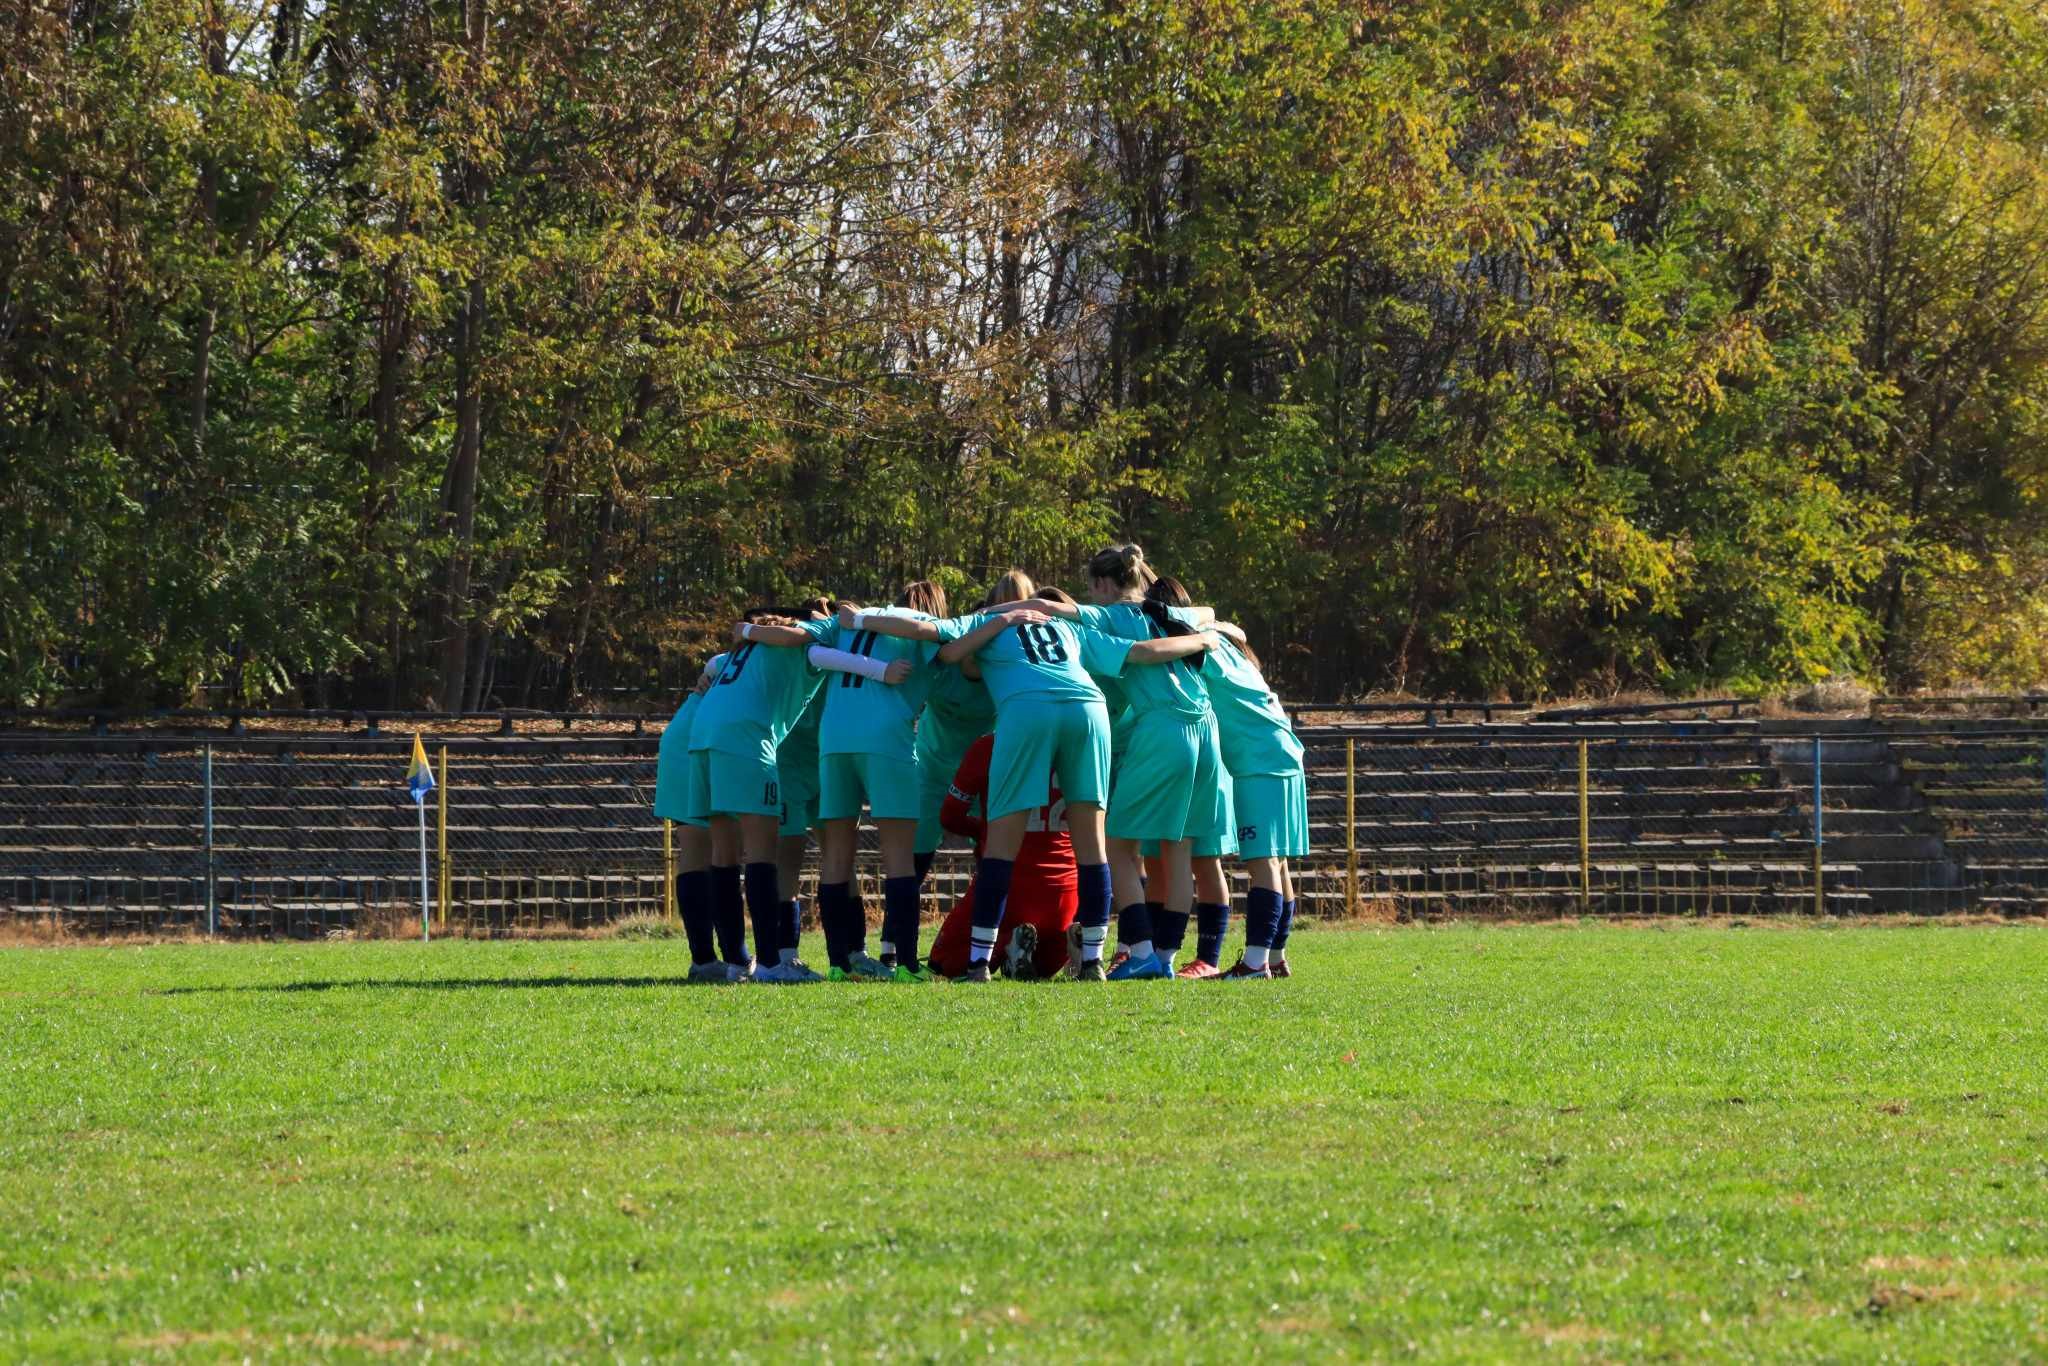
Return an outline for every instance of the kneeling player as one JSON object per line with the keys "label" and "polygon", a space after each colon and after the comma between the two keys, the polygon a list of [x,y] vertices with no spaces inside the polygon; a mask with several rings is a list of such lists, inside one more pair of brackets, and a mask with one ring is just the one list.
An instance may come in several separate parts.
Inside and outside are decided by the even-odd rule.
{"label": "kneeling player", "polygon": [[[1015,978],[1050,978],[1059,973],[1068,960],[1067,932],[1078,908],[1078,877],[1072,841],[1066,826],[1064,801],[1055,787],[1046,806],[1031,812],[1016,859],[993,959]],[[974,839],[978,860],[986,831],[984,812],[994,737],[986,734],[968,748],[939,813],[942,826],[950,832]],[[947,916],[927,957],[936,972],[958,977],[969,969],[975,889],[972,883]]]}

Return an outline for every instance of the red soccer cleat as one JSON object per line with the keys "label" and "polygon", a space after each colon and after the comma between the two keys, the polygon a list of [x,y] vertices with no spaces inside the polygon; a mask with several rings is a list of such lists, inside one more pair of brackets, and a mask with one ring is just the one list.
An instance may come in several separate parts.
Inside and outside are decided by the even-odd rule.
{"label": "red soccer cleat", "polygon": [[1291,974],[1287,961],[1283,958],[1269,959],[1268,969],[1271,977],[1277,979],[1289,978]]}
{"label": "red soccer cleat", "polygon": [[1220,969],[1215,965],[1202,960],[1196,959],[1179,969],[1175,977],[1184,980],[1193,980],[1217,978],[1223,975]]}
{"label": "red soccer cleat", "polygon": [[1272,976],[1270,969],[1264,966],[1253,968],[1241,959],[1231,969],[1219,975],[1222,980],[1238,981],[1256,979],[1270,980]]}
{"label": "red soccer cleat", "polygon": [[1107,964],[1107,969],[1113,971],[1128,962],[1130,957],[1128,950],[1120,946]]}

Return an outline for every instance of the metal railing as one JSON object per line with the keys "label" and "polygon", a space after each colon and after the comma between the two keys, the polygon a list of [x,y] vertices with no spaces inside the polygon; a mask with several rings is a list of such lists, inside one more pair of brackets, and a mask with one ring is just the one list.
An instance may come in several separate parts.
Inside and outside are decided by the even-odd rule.
{"label": "metal railing", "polygon": [[[2048,909],[2048,728],[2014,726],[1961,733],[1890,726],[1817,734],[1747,728],[1529,725],[1305,730],[1313,854],[1297,866],[1297,889],[1314,912],[1402,917],[1460,915],[2042,912]],[[0,913],[113,929],[186,928],[220,933],[317,934],[380,919],[419,923],[419,829],[402,781],[410,737],[190,738],[156,735],[0,737]],[[442,736],[428,745],[440,781],[426,818],[430,915],[442,929],[481,933],[602,925],[626,916],[673,913],[673,833],[652,814],[653,735],[543,737]],[[928,886],[928,912],[950,903],[972,871],[966,849],[945,851]]]}

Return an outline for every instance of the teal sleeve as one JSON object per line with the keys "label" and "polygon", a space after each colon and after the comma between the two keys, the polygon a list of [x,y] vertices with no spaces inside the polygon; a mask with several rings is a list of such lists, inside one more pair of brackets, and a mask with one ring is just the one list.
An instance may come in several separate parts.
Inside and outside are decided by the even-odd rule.
{"label": "teal sleeve", "polygon": [[1134,642],[1083,627],[1076,630],[1081,642],[1081,662],[1084,669],[1091,673],[1117,677],[1123,672],[1128,655]]}
{"label": "teal sleeve", "polygon": [[836,642],[838,626],[835,618],[827,617],[799,622],[797,626],[811,638],[811,643],[832,646]]}
{"label": "teal sleeve", "polygon": [[1079,605],[1077,609],[1076,621],[1082,626],[1101,632],[1113,632],[1112,620],[1113,615],[1107,607],[1088,605]]}
{"label": "teal sleeve", "polygon": [[969,633],[981,623],[983,614],[976,614],[944,619],[935,619],[933,623],[939,632],[939,643],[948,643]]}

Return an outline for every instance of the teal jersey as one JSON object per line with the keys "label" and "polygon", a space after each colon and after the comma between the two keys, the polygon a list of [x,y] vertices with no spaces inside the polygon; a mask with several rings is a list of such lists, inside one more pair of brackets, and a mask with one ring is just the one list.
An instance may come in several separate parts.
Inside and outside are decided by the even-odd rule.
{"label": "teal jersey", "polygon": [[[975,656],[988,691],[998,709],[1012,699],[1029,695],[1102,703],[1103,695],[1091,674],[1115,675],[1121,672],[1130,643],[1058,618],[1043,623],[1018,623],[999,632]],[[985,613],[937,621],[942,640],[951,641],[968,634],[986,621]]]}
{"label": "teal jersey", "polygon": [[994,728],[995,708],[983,681],[967,677],[957,665],[935,662],[928,685],[926,705],[917,725],[916,754],[921,761],[945,766],[947,781],[969,747]]}
{"label": "teal jersey", "polygon": [[780,770],[796,765],[816,769],[820,752],[821,725],[826,706],[826,693],[831,675],[827,672],[825,680],[777,748],[777,765]]}
{"label": "teal jersey", "polygon": [[[1158,665],[1147,665],[1125,671],[1121,679],[1133,717],[1156,711],[1168,711],[1196,719],[1210,712],[1210,702],[1197,662],[1191,658]],[[1166,635],[1136,603],[1120,603],[1107,606],[1083,606],[1078,609],[1080,623],[1106,634],[1133,641],[1152,639]],[[1195,630],[1195,622],[1182,608],[1167,608],[1170,618]]]}
{"label": "teal jersey", "polygon": [[[908,760],[914,756],[916,719],[925,706],[932,683],[939,643],[880,634],[869,630],[851,631],[838,630],[837,648],[889,664],[899,660],[910,662],[911,672],[902,684],[892,685],[852,673],[831,671],[824,685],[825,714],[820,747],[823,754],[854,753],[888,755]],[[935,620],[926,614],[899,607],[889,614],[917,621]]]}
{"label": "teal jersey", "polygon": [[1291,774],[1303,771],[1303,748],[1281,703],[1253,662],[1226,636],[1220,648],[1209,652],[1202,669],[1217,719],[1221,750],[1226,768],[1234,777]]}
{"label": "teal jersey", "polygon": [[701,696],[693,691],[687,696],[662,733],[658,748],[653,810],[657,817],[670,820],[684,819],[687,815],[684,768],[692,717]]}
{"label": "teal jersey", "polygon": [[[765,764],[774,764],[777,747],[802,715],[821,682],[821,672],[808,664],[807,647],[776,647],[749,641],[734,646],[692,719],[691,749],[757,756]],[[816,643],[829,643],[836,625],[829,618],[796,623]]]}

